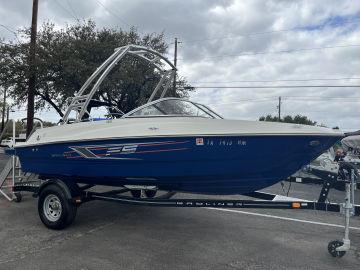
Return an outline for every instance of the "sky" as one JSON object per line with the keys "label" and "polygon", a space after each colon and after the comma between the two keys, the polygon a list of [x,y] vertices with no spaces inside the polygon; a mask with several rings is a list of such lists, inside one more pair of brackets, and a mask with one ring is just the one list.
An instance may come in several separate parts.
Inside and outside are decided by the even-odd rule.
{"label": "sky", "polygon": [[[39,25],[46,21],[52,21],[60,28],[80,20],[92,19],[100,26],[128,29],[132,26],[136,27],[140,33],[164,33],[169,45],[168,55],[172,60],[174,47],[173,43],[176,36],[180,42],[178,49],[178,73],[194,86],[198,86],[196,92],[191,94],[191,99],[210,106],[226,118],[256,120],[264,114],[277,115],[278,98],[281,97],[281,115],[291,115],[302,114],[317,122],[330,127],[338,126],[345,131],[360,129],[360,87],[343,87],[360,85],[360,1],[312,0],[308,1],[264,0],[132,0],[39,0]],[[0,37],[6,40],[15,40],[13,30],[31,25],[31,0],[1,0],[0,11]],[[56,122],[59,118],[53,111],[44,111],[37,114],[42,118]],[[20,117],[25,115],[25,111],[12,112],[12,117]],[[287,86],[300,86],[293,89]],[[250,86],[254,88],[238,88]]]}

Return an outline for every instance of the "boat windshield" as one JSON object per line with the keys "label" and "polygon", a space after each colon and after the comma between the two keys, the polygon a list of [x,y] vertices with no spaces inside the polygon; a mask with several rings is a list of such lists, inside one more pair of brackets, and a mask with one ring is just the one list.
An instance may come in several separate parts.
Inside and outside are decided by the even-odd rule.
{"label": "boat windshield", "polygon": [[140,117],[163,116],[189,116],[193,117],[216,118],[221,118],[220,116],[206,107],[200,104],[194,103],[186,100],[180,99],[161,99],[153,102],[140,107],[130,112],[124,116],[124,118],[129,117]]}

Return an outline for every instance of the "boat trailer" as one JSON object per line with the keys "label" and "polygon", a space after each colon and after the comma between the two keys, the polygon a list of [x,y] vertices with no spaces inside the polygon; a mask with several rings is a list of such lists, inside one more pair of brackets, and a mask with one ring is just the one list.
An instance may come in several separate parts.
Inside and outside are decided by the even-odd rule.
{"label": "boat trailer", "polygon": [[[350,173],[340,184],[345,187],[345,198],[343,203],[330,203],[327,198],[330,190],[339,184],[338,172],[316,171],[317,175],[323,180],[323,185],[317,201],[312,201],[286,197],[262,192],[254,192],[250,194],[241,194],[255,199],[236,200],[230,199],[189,199],[173,198],[176,193],[171,191],[156,197],[156,187],[137,187],[126,187],[103,192],[96,192],[88,190],[95,185],[87,185],[79,186],[75,182],[57,179],[39,180],[36,175],[23,173],[21,169],[21,165],[17,156],[12,155],[0,175],[0,194],[10,201],[20,202],[22,198],[21,192],[32,192],[33,196],[38,198],[38,210],[40,218],[46,227],[59,230],[69,226],[75,219],[78,207],[82,204],[93,200],[107,201],[133,205],[157,207],[180,207],[197,208],[201,207],[210,208],[239,208],[266,209],[313,210],[335,212],[345,214],[345,231],[343,240],[333,240],[328,245],[328,251],[334,257],[342,257],[350,248],[349,229],[351,216],[360,216],[360,205],[355,205],[354,195],[359,179],[356,168],[352,168]],[[15,126],[13,122],[13,134],[15,134]],[[352,164],[344,164],[350,168]],[[123,194],[130,192],[130,196]]]}
{"label": "boat trailer", "polygon": [[336,178],[336,174],[329,174],[325,175],[327,179],[324,183],[322,190],[317,201],[311,201],[286,197],[262,192],[255,192],[243,195],[256,199],[233,200],[235,199],[189,199],[173,198],[176,192],[170,192],[151,198],[145,196],[145,190],[141,190],[139,198],[123,194],[133,190],[126,188],[121,188],[103,192],[88,191],[95,185],[86,185],[80,186],[71,181],[65,181],[57,179],[50,179],[41,181],[37,180],[18,182],[11,188],[16,202],[20,202],[22,197],[20,192],[32,192],[34,197],[38,197],[38,209],[40,218],[47,227],[53,229],[62,229],[68,226],[74,221],[78,207],[82,204],[87,202],[96,200],[114,202],[133,205],[157,207],[180,207],[197,208],[201,207],[222,208],[237,208],[270,209],[313,210],[343,213],[345,217],[345,230],[343,239],[331,241],[328,245],[328,252],[334,257],[342,257],[350,248],[349,229],[351,216],[360,216],[360,205],[355,205],[354,200],[354,192],[356,188],[355,175],[354,171],[352,171],[351,179],[345,182],[345,199],[343,203],[333,203],[327,202],[327,196],[331,188],[331,184]]}

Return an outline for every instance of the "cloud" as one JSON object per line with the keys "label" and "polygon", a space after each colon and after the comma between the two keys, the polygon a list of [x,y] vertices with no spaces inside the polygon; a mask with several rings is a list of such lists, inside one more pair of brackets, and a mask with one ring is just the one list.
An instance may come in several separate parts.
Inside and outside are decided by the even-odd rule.
{"label": "cloud", "polygon": [[[360,2],[348,0],[342,1],[331,0],[309,1],[211,0],[207,1],[199,0],[178,1],[174,0],[136,0],[132,1],[118,0],[46,0],[40,2],[39,15],[39,24],[47,20],[53,21],[60,27],[80,19],[94,18],[99,27],[118,27],[126,29],[135,25],[141,33],[156,32],[164,32],[169,43],[176,37],[182,42],[179,46],[179,72],[195,85],[212,86],[214,89],[200,89],[191,96],[197,101],[210,104],[226,117],[233,118],[255,119],[264,114],[276,114],[277,98],[283,96],[283,113],[293,115],[298,113],[307,115],[313,120],[331,126],[339,126],[345,129],[360,129],[360,118],[358,114],[360,99],[357,88],[300,88],[278,89],[216,89],[216,86],[297,85],[322,85],[326,84],[339,85],[360,85],[360,80],[298,81],[249,82],[243,81],[284,80],[323,78],[339,78],[360,77],[360,47],[339,47],[345,45],[360,45]],[[17,1],[5,1],[0,8],[1,23],[13,29],[31,24],[31,1],[25,0]],[[0,27],[0,35],[8,40],[14,38],[13,34]],[[326,49],[314,49],[321,47],[334,47]],[[172,54],[172,46],[168,55]]]}

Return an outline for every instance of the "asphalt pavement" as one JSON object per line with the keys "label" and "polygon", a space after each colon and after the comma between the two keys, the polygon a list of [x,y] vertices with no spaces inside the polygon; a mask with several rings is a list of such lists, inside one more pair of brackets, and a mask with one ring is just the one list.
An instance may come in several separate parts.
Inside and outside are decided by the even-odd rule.
{"label": "asphalt pavement", "polygon": [[[54,231],[44,227],[37,214],[37,200],[26,193],[21,203],[11,203],[0,197],[0,269],[149,269],[336,269],[360,269],[360,217],[351,218],[351,231],[352,249],[342,258],[332,258],[327,251],[328,242],[335,239],[342,239],[343,235],[343,218],[341,214],[304,210],[280,210],[264,209],[260,210],[242,209],[237,210],[198,208],[166,208],[135,206],[96,201],[87,203],[80,207],[74,224],[66,230]],[[306,199],[316,199],[320,190],[320,186],[295,184],[290,187],[289,195]],[[282,194],[287,192],[288,182],[283,189],[279,183],[265,190]],[[344,193],[332,190],[329,198],[334,201],[341,201]],[[0,163],[4,164],[5,160],[4,156],[0,155]],[[195,196],[187,194],[177,194],[181,197]],[[357,202],[360,198],[360,191],[356,191]],[[229,196],[233,198],[244,198],[240,196]],[[195,195],[199,198],[204,196]]]}

